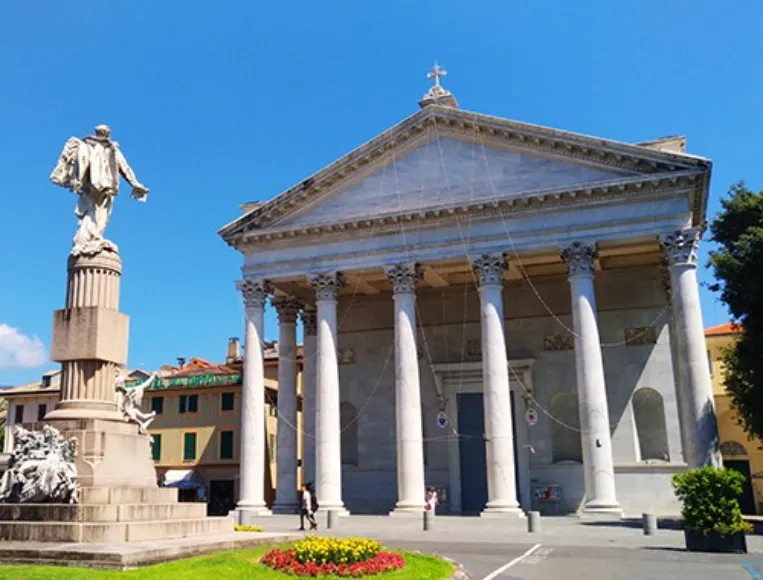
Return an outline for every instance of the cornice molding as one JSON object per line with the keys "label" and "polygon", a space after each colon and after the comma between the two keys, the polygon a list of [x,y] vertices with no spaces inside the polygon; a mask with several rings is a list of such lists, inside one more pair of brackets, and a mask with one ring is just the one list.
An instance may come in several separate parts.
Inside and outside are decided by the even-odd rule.
{"label": "cornice molding", "polygon": [[236,237],[230,244],[242,251],[249,244],[301,238],[320,238],[324,236],[359,232],[384,233],[388,231],[398,231],[401,226],[414,224],[424,227],[446,225],[464,217],[472,219],[485,218],[505,214],[520,214],[543,210],[569,207],[584,202],[607,202],[641,197],[648,198],[658,194],[670,195],[674,193],[695,191],[698,181],[703,181],[702,175],[694,170],[677,174],[648,176],[643,179],[629,178],[595,184],[584,184],[570,188],[540,191],[523,197],[515,197],[469,203],[452,206],[427,208],[409,212],[373,217],[366,217],[328,224],[299,227],[287,227],[256,231]]}
{"label": "cornice molding", "polygon": [[[502,147],[522,152],[546,154],[604,167],[614,168],[647,176],[657,173],[680,173],[686,170],[708,174],[711,163],[706,159],[656,150],[542,127],[446,107],[429,106],[341,158],[307,179],[222,228],[219,233],[229,245],[236,246],[242,235],[267,227],[293,213],[299,208],[318,199],[340,183],[344,184],[388,156],[400,156],[404,147],[438,137],[454,137],[493,147]],[[705,207],[707,178],[700,188],[700,200],[695,200],[695,212]]]}

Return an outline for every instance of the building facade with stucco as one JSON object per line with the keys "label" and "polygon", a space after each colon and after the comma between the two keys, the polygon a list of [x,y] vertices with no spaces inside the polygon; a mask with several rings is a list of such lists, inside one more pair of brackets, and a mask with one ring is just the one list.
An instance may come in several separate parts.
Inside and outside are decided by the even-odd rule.
{"label": "building facade with stucco", "polygon": [[435,70],[435,85],[422,100],[419,111],[268,202],[244,204],[244,214],[219,231],[224,240],[243,255],[243,278],[237,282],[246,311],[241,458],[240,520],[268,513],[261,484],[262,442],[245,434],[264,430],[262,345],[265,307],[273,306],[279,316],[279,482],[273,511],[295,510],[289,491],[297,477],[297,442],[280,427],[296,420],[296,370],[289,363],[299,325],[304,333],[304,479],[315,480],[320,508],[345,513],[415,514],[423,509],[425,485],[439,488],[442,512],[513,517],[531,509],[549,513],[678,513],[669,478],[690,466],[720,463],[712,391],[706,356],[696,274],[696,252],[705,215],[712,162],[686,152],[683,137],[628,144],[461,110]]}

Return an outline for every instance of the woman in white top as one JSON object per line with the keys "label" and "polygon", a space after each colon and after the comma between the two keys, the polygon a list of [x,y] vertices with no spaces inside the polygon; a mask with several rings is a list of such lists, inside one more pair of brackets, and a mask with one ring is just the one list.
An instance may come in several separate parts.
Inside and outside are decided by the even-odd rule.
{"label": "woman in white top", "polygon": [[431,487],[427,490],[425,510],[430,511],[433,516],[436,512],[436,507],[439,502],[437,493],[435,487]]}

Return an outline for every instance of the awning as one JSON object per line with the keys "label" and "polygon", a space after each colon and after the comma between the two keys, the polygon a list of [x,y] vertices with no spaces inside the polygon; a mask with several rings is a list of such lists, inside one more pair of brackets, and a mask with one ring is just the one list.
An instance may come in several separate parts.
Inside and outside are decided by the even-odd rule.
{"label": "awning", "polygon": [[164,475],[162,479],[164,487],[171,487],[183,489],[192,489],[202,487],[206,487],[201,476],[196,470],[168,470]]}

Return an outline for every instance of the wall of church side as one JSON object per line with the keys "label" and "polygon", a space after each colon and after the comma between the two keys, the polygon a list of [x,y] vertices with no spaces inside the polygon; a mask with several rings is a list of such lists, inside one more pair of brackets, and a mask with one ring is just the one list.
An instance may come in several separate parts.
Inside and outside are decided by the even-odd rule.
{"label": "wall of church side", "polygon": [[[653,510],[659,513],[677,513],[669,480],[672,473],[683,468],[668,335],[666,303],[657,266],[600,273],[596,279],[596,292],[608,397],[618,497],[627,514]],[[343,466],[343,498],[349,510],[358,513],[387,513],[396,502],[395,449],[395,399],[393,305],[391,294],[358,295],[341,299],[339,309],[340,388],[342,399],[357,408],[358,463]],[[515,428],[527,431],[531,486],[550,484],[561,486],[562,504],[535,503],[524,509],[538,509],[546,513],[568,513],[577,509],[584,497],[583,473],[579,462],[554,462],[552,431],[561,418],[552,416],[553,398],[562,392],[576,396],[575,358],[569,343],[571,326],[569,285],[565,277],[537,279],[532,287],[526,282],[509,282],[504,292],[508,359],[534,359],[531,384],[514,381],[515,396],[531,388],[534,399],[529,404],[538,411],[538,423],[531,427],[519,416]],[[426,483],[447,489],[447,506],[457,512],[460,506],[460,483],[453,478],[453,449],[458,447],[455,416],[446,430],[437,427],[438,389],[434,364],[481,361],[478,297],[473,287],[452,287],[441,290],[423,289],[418,294],[418,316],[425,332],[418,331],[420,375],[425,437]],[[646,463],[640,460],[638,436],[631,401],[635,390],[647,386],[663,399],[669,461]],[[444,395],[456,400],[460,387],[451,383]],[[562,418],[566,429],[576,429],[574,413],[572,419]]]}

